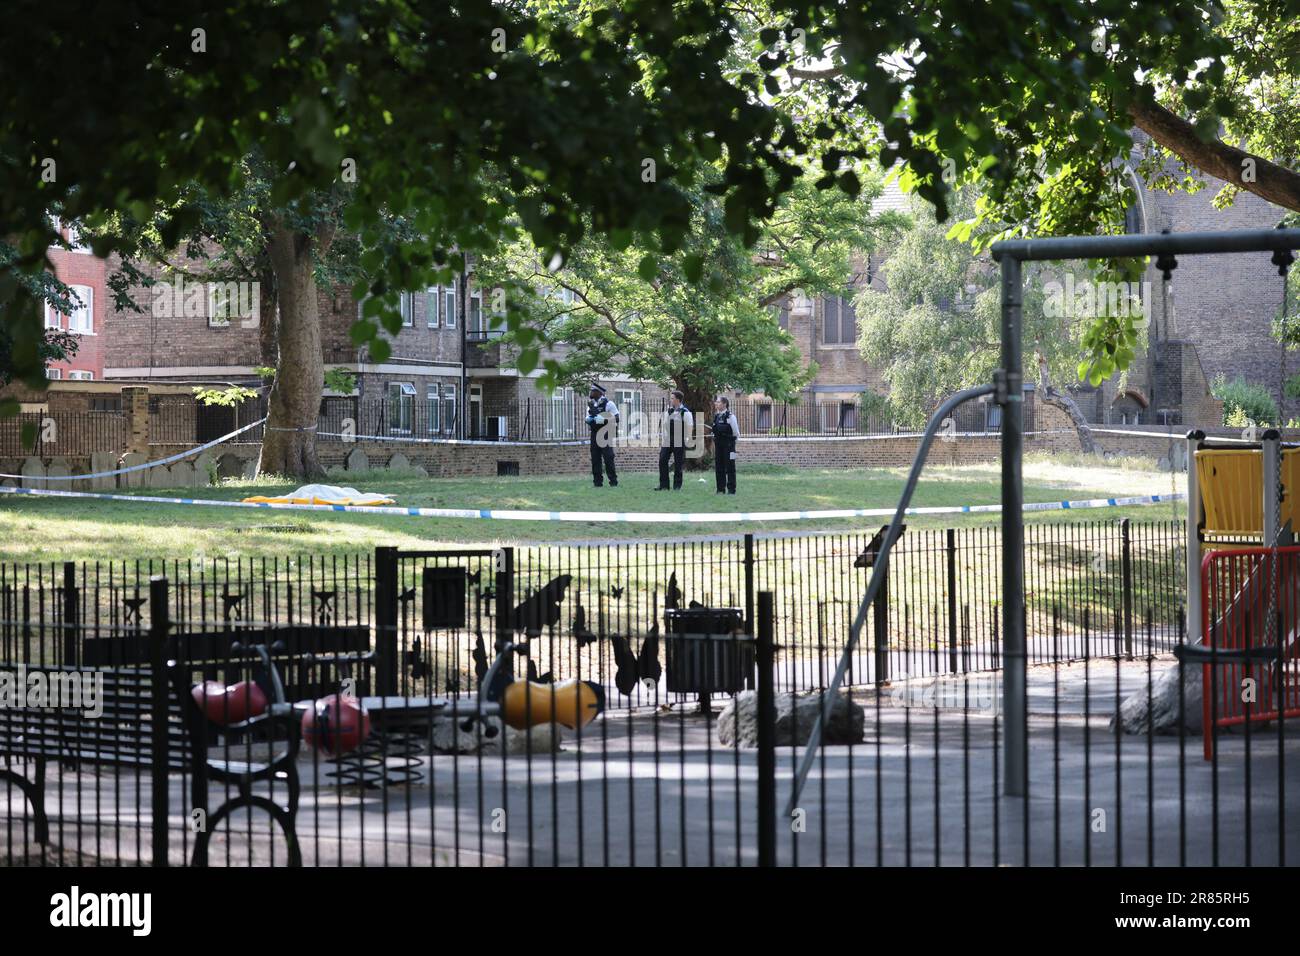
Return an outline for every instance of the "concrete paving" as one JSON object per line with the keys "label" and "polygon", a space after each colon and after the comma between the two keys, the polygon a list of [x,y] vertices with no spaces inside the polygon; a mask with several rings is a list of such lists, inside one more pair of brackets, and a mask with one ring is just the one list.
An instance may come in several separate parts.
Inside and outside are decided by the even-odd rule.
{"label": "concrete paving", "polygon": [[[1030,668],[1029,797],[1000,794],[1004,737],[997,674],[918,680],[854,694],[866,710],[866,738],[861,745],[824,748],[792,820],[778,817],[779,862],[802,865],[1019,865],[1274,864],[1300,858],[1300,721],[1288,722],[1280,739],[1276,725],[1220,736],[1217,761],[1203,761],[1200,737],[1116,737],[1105,728],[1117,698],[1148,681],[1148,663],[1107,661],[1066,666]],[[308,864],[525,865],[750,865],[756,862],[756,757],[719,746],[710,719],[681,704],[673,709],[612,711],[552,756],[444,755],[419,760],[420,783],[377,790],[334,786],[309,756],[300,765],[304,787],[298,834]],[[150,859],[149,776],[101,771],[52,771],[46,785],[57,841],[65,854],[129,861]],[[284,862],[285,845],[262,814],[237,814],[213,839],[212,865]],[[23,855],[25,809],[17,789],[0,785],[0,858]],[[172,777],[172,862],[181,863],[188,843],[181,779]],[[800,750],[783,747],[778,755],[777,810],[783,808]],[[1150,680],[1171,662],[1154,661]]]}

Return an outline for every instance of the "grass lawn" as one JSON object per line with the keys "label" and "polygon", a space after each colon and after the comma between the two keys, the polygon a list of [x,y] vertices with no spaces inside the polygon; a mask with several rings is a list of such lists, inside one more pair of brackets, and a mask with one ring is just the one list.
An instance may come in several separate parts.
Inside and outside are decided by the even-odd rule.
{"label": "grass lawn", "polygon": [[[357,553],[383,544],[416,549],[438,543],[544,542],[620,538],[657,539],[753,531],[850,529],[883,526],[885,518],[757,523],[659,524],[497,521],[217,508],[72,499],[45,499],[0,495],[0,561],[184,559],[197,553],[229,556]],[[905,479],[904,469],[804,470],[779,466],[748,466],[741,471],[737,496],[716,496],[712,474],[689,473],[683,492],[654,493],[657,477],[647,473],[623,473],[619,487],[594,489],[585,473],[558,477],[430,479],[379,472],[326,479],[365,491],[390,493],[405,506],[515,509],[714,512],[895,507]],[[1185,490],[1185,476],[1158,472],[1151,461],[1086,459],[1080,456],[1029,457],[1025,463],[1026,502],[1168,493]],[[916,507],[998,503],[1000,495],[999,466],[991,464],[927,470],[914,498]],[[1151,506],[1030,514],[1029,522],[1107,521],[1126,516],[1142,520],[1165,520],[1186,515],[1184,502]],[[154,489],[119,492],[126,494],[199,497],[226,500],[291,491],[297,483],[229,481],[220,486],[176,492]],[[909,527],[946,527],[997,523],[998,514],[913,517]]]}

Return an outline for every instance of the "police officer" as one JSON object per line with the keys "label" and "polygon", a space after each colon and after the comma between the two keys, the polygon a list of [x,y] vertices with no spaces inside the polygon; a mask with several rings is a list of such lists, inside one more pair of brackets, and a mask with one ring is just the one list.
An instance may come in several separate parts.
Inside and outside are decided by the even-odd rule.
{"label": "police officer", "polygon": [[661,419],[661,445],[659,461],[659,486],[654,490],[669,490],[669,460],[673,461],[673,490],[681,490],[683,485],[683,470],[687,437],[694,432],[694,420],[692,412],[683,405],[684,393],[675,389],[671,394],[669,407],[665,411]]}
{"label": "police officer", "polygon": [[729,407],[729,399],[720,395],[714,402],[714,413],[710,426],[714,441],[716,494],[736,494],[736,447],[739,434],[738,420]]}
{"label": "police officer", "polygon": [[592,383],[589,393],[588,413],[585,420],[590,430],[590,454],[593,480],[595,487],[602,487],[605,472],[612,488],[618,486],[614,450],[614,440],[617,430],[619,411],[615,402],[606,397],[604,387],[597,383]]}

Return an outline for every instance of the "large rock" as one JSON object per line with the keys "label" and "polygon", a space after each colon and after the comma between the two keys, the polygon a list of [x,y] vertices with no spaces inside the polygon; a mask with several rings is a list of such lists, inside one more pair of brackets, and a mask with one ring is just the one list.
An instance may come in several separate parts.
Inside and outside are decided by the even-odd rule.
{"label": "large rock", "polygon": [[[1161,735],[1177,734],[1179,730],[1179,673],[1183,673],[1183,724],[1187,732],[1200,734],[1202,727],[1202,667],[1194,665],[1171,666],[1152,681],[1149,695],[1145,685],[1122,702],[1117,716],[1124,732],[1128,734],[1145,734],[1149,732]],[[1109,724],[1112,732],[1116,729],[1117,718],[1113,715]]]}
{"label": "large rock", "polygon": [[[777,747],[807,743],[823,704],[823,696],[820,691],[799,695],[789,692],[775,694],[775,739]],[[744,691],[727,704],[718,717],[717,728],[720,743],[727,746],[756,747],[758,743],[757,691]],[[832,705],[830,719],[822,734],[822,744],[845,744],[862,742],[864,733],[864,709],[842,694],[837,694]]]}

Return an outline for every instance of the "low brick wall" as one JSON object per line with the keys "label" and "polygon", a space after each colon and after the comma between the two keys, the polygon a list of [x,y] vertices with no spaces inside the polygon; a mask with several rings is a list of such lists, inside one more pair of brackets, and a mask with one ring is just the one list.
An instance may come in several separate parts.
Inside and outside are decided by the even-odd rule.
{"label": "low brick wall", "polygon": [[[349,458],[358,465],[363,455],[369,467],[385,467],[398,455],[397,463],[420,466],[435,477],[472,477],[495,476],[507,468],[521,475],[587,474],[591,465],[588,445],[535,445],[483,442],[453,442],[434,444],[361,441],[349,444],[334,443],[319,445],[318,456],[324,467],[346,467]],[[807,468],[903,467],[910,464],[920,441],[916,436],[889,436],[877,438],[742,439],[738,457],[742,466],[747,463],[781,464]],[[999,454],[999,438],[981,435],[936,441],[930,453],[929,464],[950,465],[995,461]],[[616,452],[619,469],[631,473],[657,470],[659,449],[648,447],[619,447]]]}
{"label": "low brick wall", "polygon": [[[450,442],[435,444],[361,441],[357,443],[321,442],[317,455],[324,468],[360,468],[380,469],[395,465],[419,466],[434,477],[495,477],[501,474],[586,476],[589,472],[589,451],[586,443],[541,445],[486,442]],[[812,469],[909,467],[919,444],[918,435],[872,437],[742,439],[739,457],[741,468],[748,464],[780,464]],[[168,476],[160,469],[135,474],[119,484],[135,487],[179,483],[203,484],[210,464],[224,477],[250,473],[258,453],[258,445],[227,445],[218,456],[207,452],[200,467],[173,466]],[[927,464],[945,466],[995,462],[1000,458],[1000,438],[996,435],[971,434],[934,442]],[[1093,433],[1103,453],[1167,459],[1170,453],[1169,432],[1099,428]],[[42,468],[55,464],[58,473],[84,474],[92,470],[90,458],[72,457],[60,459],[0,458],[0,472],[33,476],[28,482],[5,479],[4,484],[46,485],[36,479],[37,464]],[[1056,429],[1026,434],[1026,452],[1079,451],[1079,443],[1073,429]],[[621,447],[616,451],[619,470],[628,473],[656,471],[659,449],[650,447]],[[151,447],[151,457],[158,458],[184,450],[177,446]],[[48,486],[76,489],[89,488],[90,482],[56,483]],[[103,456],[96,456],[98,469],[115,467]],[[95,482],[95,488],[112,487],[113,478]],[[1181,429],[1174,440],[1181,447]]]}

